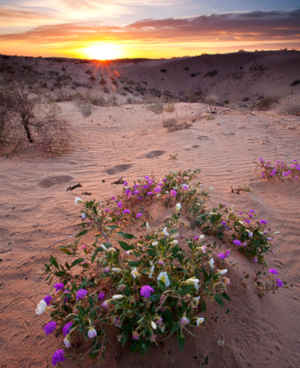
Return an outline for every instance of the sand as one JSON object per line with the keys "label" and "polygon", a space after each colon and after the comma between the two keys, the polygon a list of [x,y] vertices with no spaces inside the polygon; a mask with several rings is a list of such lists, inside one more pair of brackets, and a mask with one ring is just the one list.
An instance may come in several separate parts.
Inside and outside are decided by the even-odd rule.
{"label": "sand", "polygon": [[[201,168],[200,179],[206,187],[213,186],[212,196],[216,202],[231,204],[240,210],[256,209],[259,215],[269,221],[274,231],[281,231],[274,239],[273,254],[268,256],[269,265],[277,268],[289,287],[259,299],[253,287],[229,290],[232,300],[229,315],[221,312],[218,324],[211,318],[195,338],[188,339],[185,350],[180,352],[172,341],[144,356],[123,352],[115,345],[106,363],[85,363],[75,359],[66,361],[65,367],[163,368],[168,367],[200,367],[208,355],[208,367],[298,368],[300,364],[300,274],[299,268],[300,252],[300,182],[264,182],[255,171],[256,158],[291,160],[300,158],[300,120],[298,116],[279,114],[276,109],[267,112],[218,107],[215,114],[209,113],[207,105],[200,103],[176,103],[174,112],[152,113],[146,105],[126,105],[111,107],[94,106],[90,117],[84,118],[77,106],[70,102],[60,102],[61,116],[71,127],[72,149],[69,153],[56,157],[43,157],[32,152],[8,157],[0,157],[0,256],[1,260],[0,309],[0,368],[50,367],[52,354],[62,343],[53,336],[45,337],[42,327],[48,316],[37,317],[34,313],[35,305],[51,289],[42,279],[43,266],[51,254],[58,254],[58,244],[72,240],[76,224],[80,223],[79,210],[74,204],[74,197],[80,195],[84,198],[108,198],[122,189],[112,183],[122,175],[130,181],[145,175],[162,176],[171,170]],[[162,123],[169,118],[192,124],[190,128],[169,132]],[[250,192],[232,193],[231,188],[248,185]],[[75,183],[81,183],[82,187],[66,192],[67,187]],[[240,269],[246,271],[251,267],[245,259]],[[91,192],[91,197],[82,193]]]}

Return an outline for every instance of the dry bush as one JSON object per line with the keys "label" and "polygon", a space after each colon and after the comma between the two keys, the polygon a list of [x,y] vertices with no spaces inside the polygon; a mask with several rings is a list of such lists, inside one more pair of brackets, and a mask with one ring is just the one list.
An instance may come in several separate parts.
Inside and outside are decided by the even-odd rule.
{"label": "dry bush", "polygon": [[53,105],[49,105],[42,113],[38,114],[37,111],[40,107],[39,100],[34,100],[29,94],[25,85],[15,83],[8,88],[0,90],[0,146],[2,154],[18,153],[30,150],[39,151],[56,154],[65,152],[68,148],[69,138],[65,124],[57,119],[57,111]]}
{"label": "dry bush", "polygon": [[164,128],[167,128],[168,132],[174,132],[180,130],[189,129],[192,125],[192,123],[186,121],[182,122],[178,122],[175,118],[171,118],[163,121],[163,123],[162,123]]}
{"label": "dry bush", "polygon": [[89,100],[88,99],[81,96],[80,98],[76,98],[74,101],[74,102],[76,106],[79,110],[84,118],[89,117],[92,113],[92,106]]}
{"label": "dry bush", "polygon": [[162,103],[154,103],[156,104],[147,105],[147,109],[151,111],[156,114],[160,114],[164,111],[164,107]]}
{"label": "dry bush", "polygon": [[164,110],[165,112],[169,112],[170,113],[175,111],[175,107],[174,103],[166,103],[168,104],[164,105]]}
{"label": "dry bush", "polygon": [[274,104],[278,103],[278,101],[279,101],[277,97],[263,97],[256,103],[254,107],[258,110],[265,111],[269,110]]}

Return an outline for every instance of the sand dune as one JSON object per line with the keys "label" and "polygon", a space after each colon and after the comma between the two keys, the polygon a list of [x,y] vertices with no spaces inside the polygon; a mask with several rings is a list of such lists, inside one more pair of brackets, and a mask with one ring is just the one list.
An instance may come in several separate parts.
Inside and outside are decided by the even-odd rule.
{"label": "sand dune", "polygon": [[[84,118],[77,105],[71,101],[58,103],[60,110],[59,117],[69,124],[72,136],[72,151],[57,157],[39,157],[31,152],[0,158],[0,253],[1,263],[0,334],[1,368],[50,367],[49,349],[54,351],[60,343],[52,336],[46,338],[41,328],[42,319],[34,315],[35,305],[49,289],[42,279],[42,269],[50,254],[57,253],[58,242],[70,240],[74,234],[74,227],[79,221],[78,208],[74,206],[74,197],[88,191],[97,199],[107,198],[121,189],[112,183],[121,176],[132,180],[147,174],[163,175],[169,171],[187,168],[201,168],[200,178],[204,185],[214,187],[213,201],[229,203],[242,210],[255,208],[261,216],[269,220],[274,230],[280,231],[274,242],[274,254],[268,257],[270,264],[278,268],[291,287],[260,299],[251,288],[232,294],[231,314],[224,314],[217,325],[210,321],[197,338],[188,340],[185,351],[179,352],[175,344],[167,344],[145,356],[138,356],[125,352],[102,364],[89,364],[75,360],[66,362],[65,367],[181,367],[185,365],[199,367],[205,356],[209,358],[209,367],[298,368],[300,363],[300,276],[299,272],[300,204],[300,186],[298,182],[282,183],[270,183],[262,181],[255,171],[255,161],[261,156],[271,160],[280,159],[287,160],[300,159],[300,121],[298,116],[281,114],[275,109],[270,112],[243,110],[218,106],[216,113],[209,113],[207,105],[202,103],[175,103],[173,112],[154,113],[145,104],[127,104],[119,106],[94,106],[90,115]],[[144,68],[142,64],[122,65],[129,78],[143,78],[154,83],[151,88],[157,88],[159,81],[151,77],[151,68],[161,68],[162,62],[167,70],[169,82],[176,76],[169,77],[169,70],[176,74],[176,64],[197,62],[193,59],[178,61],[154,61]],[[299,53],[290,54],[285,68],[274,82],[281,84],[279,76],[285,81],[281,91],[281,98],[291,87],[286,84],[297,78],[291,66],[300,60]],[[189,122],[190,128],[170,132],[162,125],[168,118],[179,122]],[[262,56],[266,65],[278,65],[278,56],[270,54]],[[247,186],[252,190],[238,195],[231,192],[231,187]],[[83,187],[66,192],[68,185],[80,182]],[[264,84],[265,91],[275,91],[269,84]],[[217,61],[220,66],[226,62],[224,57]],[[249,268],[247,261],[243,261],[245,271]],[[232,68],[228,62],[226,74]],[[247,61],[247,55],[240,56]],[[260,65],[259,56],[255,61]],[[149,75],[144,71],[149,67]],[[237,92],[231,90],[232,96]]]}

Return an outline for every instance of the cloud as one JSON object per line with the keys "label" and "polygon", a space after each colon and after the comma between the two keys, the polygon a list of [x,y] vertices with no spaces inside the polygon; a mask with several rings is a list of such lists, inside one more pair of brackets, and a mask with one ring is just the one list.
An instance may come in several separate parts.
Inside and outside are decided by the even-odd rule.
{"label": "cloud", "polygon": [[[83,23],[69,23],[40,26],[26,32],[0,36],[0,44],[5,41],[20,44],[27,42],[37,45],[55,44],[75,48],[84,44],[103,41],[117,42],[130,45],[139,45],[143,47],[165,45],[177,47],[188,47],[189,49],[203,47],[209,48],[215,45],[224,49],[230,45],[234,45],[238,48],[247,48],[247,44],[254,48],[260,44],[286,47],[292,45],[300,50],[300,9],[288,12],[279,11],[267,12],[230,13],[186,18],[146,19],[124,26],[110,26],[93,24],[89,22]],[[19,16],[30,16],[32,15],[20,13]],[[93,3],[93,0],[85,0],[84,2]],[[74,3],[76,0],[63,0]]]}

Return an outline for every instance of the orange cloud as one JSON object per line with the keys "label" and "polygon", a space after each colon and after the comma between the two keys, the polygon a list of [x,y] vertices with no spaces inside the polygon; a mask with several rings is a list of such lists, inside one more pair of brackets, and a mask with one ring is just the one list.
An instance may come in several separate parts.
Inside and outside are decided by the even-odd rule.
{"label": "orange cloud", "polygon": [[[175,18],[157,20],[149,19],[139,21],[123,27],[115,26],[98,26],[90,24],[77,23],[41,26],[23,33],[19,33],[0,36],[0,45],[23,45],[30,42],[31,47],[40,46],[40,52],[47,48],[49,52],[65,49],[64,55],[69,54],[76,55],[78,49],[96,42],[108,41],[121,44],[128,49],[129,56],[142,56],[152,51],[153,57],[178,56],[199,53],[203,51],[238,48],[274,48],[291,47],[300,49],[300,10],[288,12],[259,12],[226,14],[194,17],[181,19]],[[64,0],[73,3],[77,0]],[[86,4],[94,1],[85,0]],[[139,49],[139,55],[135,49]],[[30,51],[29,46],[27,55]]]}

